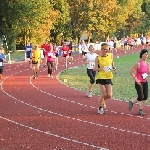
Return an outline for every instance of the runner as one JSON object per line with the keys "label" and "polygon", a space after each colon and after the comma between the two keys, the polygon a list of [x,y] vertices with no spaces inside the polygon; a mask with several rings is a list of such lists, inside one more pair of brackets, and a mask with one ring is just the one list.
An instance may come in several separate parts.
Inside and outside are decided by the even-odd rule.
{"label": "runner", "polygon": [[26,43],[28,44],[25,46],[25,51],[27,60],[29,63],[30,68],[32,68],[32,65],[30,55],[32,49],[32,45],[31,47],[30,43]]}
{"label": "runner", "polygon": [[93,52],[95,51],[94,46],[95,45],[90,45],[89,48],[90,53],[85,54],[85,58],[83,59],[85,63],[86,65],[87,63],[87,74],[90,79],[90,84],[88,90],[87,96],[90,97],[92,97],[92,92],[93,86],[95,82],[95,79],[96,71],[93,70],[93,69],[95,65],[95,59],[97,56],[97,54]]}
{"label": "runner", "polygon": [[57,43],[53,43],[53,50],[55,53],[55,57],[56,55],[55,59],[54,70],[57,70],[58,68],[58,63],[59,65],[58,61],[59,51],[59,47],[55,44]]}
{"label": "runner", "polygon": [[109,47],[109,50],[112,54],[113,52],[114,44],[114,40],[113,39],[109,39],[109,41],[107,43]]}
{"label": "runner", "polygon": [[131,38],[130,43],[131,44],[129,44],[131,48],[130,48],[132,52],[132,55],[134,53],[134,49],[135,43],[134,38]]}
{"label": "runner", "polygon": [[48,73],[48,77],[49,77],[53,78],[52,74],[54,69],[55,61],[56,56],[54,55],[56,55],[54,51],[53,50],[53,46],[54,45],[50,44],[50,48],[51,46],[50,51],[46,51],[45,56],[46,54],[47,59]]}
{"label": "runner", "polygon": [[84,60],[85,54],[87,54],[89,52],[87,43],[83,40],[81,42],[81,46],[82,56]]}
{"label": "runner", "polygon": [[38,76],[39,66],[40,68],[41,56],[40,49],[39,49],[37,44],[35,44],[31,52],[30,58],[31,56],[32,60],[32,67],[33,75],[33,79],[36,79]]}
{"label": "runner", "polygon": [[71,40],[68,46],[69,46],[69,56],[68,61],[70,65],[73,59],[72,54],[72,40]]}
{"label": "runner", "polygon": [[45,40],[44,44],[41,45],[41,49],[43,50],[44,60],[44,67],[48,66],[47,65],[47,57],[45,55],[46,51],[49,51],[50,49],[49,43],[46,41]]}
{"label": "runner", "polygon": [[130,76],[131,75],[135,82],[135,88],[137,92],[137,99],[133,100],[134,101],[129,101],[129,110],[131,111],[133,107],[134,104],[138,102],[140,102],[140,108],[137,114],[143,116],[147,114],[143,112],[143,109],[146,103],[147,97],[148,99],[148,84],[147,77],[150,76],[150,65],[147,60],[148,58],[148,50],[146,49],[142,49],[140,53],[140,60],[134,64],[135,65],[131,68],[130,72]]}
{"label": "runner", "polygon": [[114,42],[114,49],[116,52],[117,54],[117,38],[115,37],[113,38]]}
{"label": "runner", "polygon": [[104,101],[109,98],[112,98],[112,84],[113,86],[112,81],[113,75],[112,71],[113,69],[115,74],[116,72],[116,70],[114,66],[113,58],[113,54],[111,53],[109,53],[109,47],[107,43],[102,43],[101,46],[101,54],[99,55],[98,56],[95,60],[95,65],[94,70],[99,72],[97,74],[96,84],[100,85],[99,86],[100,91],[101,93],[100,102],[100,106],[98,110],[99,115],[100,114],[104,114],[104,107],[106,107]]}
{"label": "runner", "polygon": [[4,65],[4,63],[6,60],[6,56],[4,55],[4,51],[1,47],[0,50],[0,84],[1,86],[2,77]]}
{"label": "runner", "polygon": [[68,61],[69,55],[69,47],[67,42],[64,42],[64,43],[61,50],[62,50],[63,57],[65,58],[65,68],[67,68]]}

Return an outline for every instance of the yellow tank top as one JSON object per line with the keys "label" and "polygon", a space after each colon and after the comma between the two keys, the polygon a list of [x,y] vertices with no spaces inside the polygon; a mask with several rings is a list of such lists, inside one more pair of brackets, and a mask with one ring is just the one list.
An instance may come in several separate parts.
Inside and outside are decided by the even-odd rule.
{"label": "yellow tank top", "polygon": [[38,61],[39,63],[40,59],[40,50],[38,49],[36,50],[32,50],[32,60],[34,61]]}
{"label": "yellow tank top", "polygon": [[109,70],[105,71],[104,72],[105,68],[103,71],[99,71],[97,74],[97,79],[112,79],[113,78],[112,67],[112,60],[113,62],[112,58],[112,54],[111,53],[107,53],[109,54],[105,57],[103,57],[99,55],[98,58],[98,65],[101,67],[108,68],[112,69],[108,71]]}

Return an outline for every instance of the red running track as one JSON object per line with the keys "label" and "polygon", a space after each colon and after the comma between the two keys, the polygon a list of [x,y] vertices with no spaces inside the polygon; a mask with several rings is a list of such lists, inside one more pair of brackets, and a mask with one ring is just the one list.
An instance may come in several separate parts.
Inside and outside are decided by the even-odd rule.
{"label": "red running track", "polygon": [[[144,117],[136,115],[139,106],[135,104],[133,112],[128,111],[128,104],[129,103],[115,100],[106,100],[107,105],[106,114],[102,115],[97,113],[98,104],[98,96],[94,95],[91,99],[86,97],[85,93],[66,86],[58,81],[57,78],[58,73],[64,69],[64,62],[63,58],[59,58],[59,69],[54,74],[54,78],[52,79],[47,77],[47,68],[41,66],[39,76],[36,80],[31,79],[32,71],[28,66],[27,62],[23,62],[5,65],[3,80],[0,91],[0,150],[150,150],[150,131],[149,126],[150,122],[149,120],[150,110],[148,105],[144,111],[148,114]],[[82,58],[78,55],[74,55],[73,63],[69,67],[82,65]],[[123,51],[119,50],[118,52],[119,56],[124,55]],[[136,47],[136,51],[140,51],[140,47]],[[128,51],[127,55],[131,53]],[[116,53],[114,53],[115,57]]]}

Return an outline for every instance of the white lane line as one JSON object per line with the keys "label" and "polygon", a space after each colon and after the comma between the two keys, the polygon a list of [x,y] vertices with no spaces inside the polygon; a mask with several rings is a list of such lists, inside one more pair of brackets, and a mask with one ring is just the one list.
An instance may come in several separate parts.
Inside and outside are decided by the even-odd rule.
{"label": "white lane line", "polygon": [[[75,101],[64,99],[66,98],[62,98],[58,96],[52,94],[41,90],[37,87],[34,85],[33,84],[31,78],[30,76],[30,84],[35,88],[41,92],[53,97],[63,100],[69,102],[79,105],[84,107],[88,107],[94,109],[99,109],[94,106],[90,106],[80,103],[76,103]],[[114,111],[110,111],[110,112],[115,114],[126,115],[132,117],[134,117],[134,115],[130,114],[126,114],[121,112],[121,113],[116,112]],[[139,116],[135,116],[138,118],[142,119],[145,117]],[[58,80],[57,76],[61,73],[59,73],[56,75],[56,79]],[[18,72],[15,73],[10,76],[13,76],[14,74],[18,74]],[[29,69],[29,68],[25,70],[24,71],[30,70]],[[59,82],[62,84],[65,84],[60,81]],[[105,110],[107,112],[110,110]],[[149,120],[150,118],[145,118]],[[3,83],[2,81],[1,88]],[[77,90],[79,89],[74,89]],[[43,69],[45,69],[44,67]],[[83,92],[82,90],[81,92]]]}
{"label": "white lane line", "polygon": [[144,136],[150,137],[150,135],[148,134],[138,132],[130,131],[123,129],[114,127],[101,124],[100,124],[93,122],[88,122],[90,121],[80,119],[72,118],[68,116],[58,113],[47,110],[43,108],[38,107],[34,105],[27,103],[14,97],[8,93],[3,89],[3,86],[2,88],[3,92],[11,98],[15,100],[16,101],[31,107],[42,111],[47,112],[52,114],[57,115],[61,117],[66,117],[64,118],[75,120],[73,121],[78,121],[80,122],[89,124],[98,126],[103,127],[109,129],[107,128],[117,130],[123,132],[127,132],[127,133],[139,135]]}
{"label": "white lane line", "polygon": [[89,147],[96,148],[100,150],[108,150],[110,149],[100,147],[95,145],[92,145],[88,143],[79,141],[74,139],[69,139],[71,138],[64,137],[60,135],[51,133],[50,131],[46,131],[40,130],[40,129],[25,125],[9,119],[4,117],[0,116],[0,118],[7,121],[20,126],[26,128],[31,129],[29,130],[34,130],[34,131],[42,133],[48,135],[58,138],[65,140],[70,141],[74,143],[81,144]]}

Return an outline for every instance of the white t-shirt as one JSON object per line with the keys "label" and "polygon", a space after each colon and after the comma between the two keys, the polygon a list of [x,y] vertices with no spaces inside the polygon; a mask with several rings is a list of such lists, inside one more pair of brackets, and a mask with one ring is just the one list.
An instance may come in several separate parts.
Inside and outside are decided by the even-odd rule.
{"label": "white t-shirt", "polygon": [[86,61],[90,63],[88,64],[87,65],[88,70],[89,69],[93,69],[95,65],[95,59],[98,55],[95,53],[92,54],[88,53],[85,55],[85,58],[88,60]]}
{"label": "white t-shirt", "polygon": [[110,49],[114,48],[114,42],[112,41],[110,41],[107,43]]}
{"label": "white t-shirt", "polygon": [[81,44],[81,51],[85,52],[89,52],[88,47],[86,44]]}

